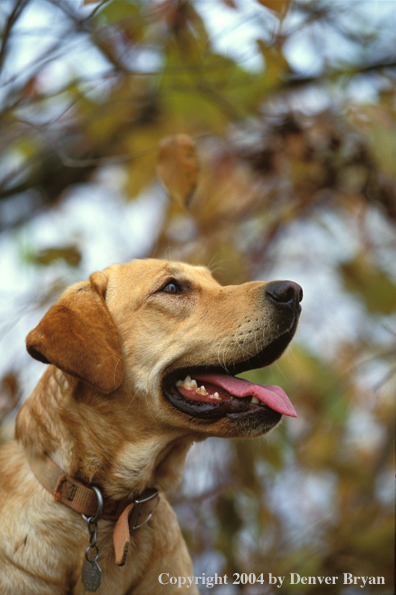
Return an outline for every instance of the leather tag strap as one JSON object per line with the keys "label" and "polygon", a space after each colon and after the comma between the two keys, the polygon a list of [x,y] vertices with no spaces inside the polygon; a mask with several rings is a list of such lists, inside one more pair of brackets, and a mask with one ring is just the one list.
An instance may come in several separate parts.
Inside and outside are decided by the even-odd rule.
{"label": "leather tag strap", "polygon": [[136,530],[144,524],[150,519],[153,512],[158,503],[158,491],[153,488],[148,488],[135,501],[127,506],[119,518],[114,529],[113,537],[116,559],[116,564],[122,567],[125,563],[128,552],[130,541],[130,530]]}

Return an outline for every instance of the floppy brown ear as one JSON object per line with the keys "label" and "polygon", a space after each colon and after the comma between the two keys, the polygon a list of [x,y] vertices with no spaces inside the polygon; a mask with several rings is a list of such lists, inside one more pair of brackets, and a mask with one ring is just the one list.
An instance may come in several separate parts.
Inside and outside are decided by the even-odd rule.
{"label": "floppy brown ear", "polygon": [[28,334],[26,341],[27,350],[32,357],[44,363],[51,363],[66,372],[92,385],[104,393],[110,393],[121,384],[124,374],[124,364],[120,337],[117,328],[104,299],[108,280],[104,273],[94,273],[86,284],[70,288],[45,315],[37,327]]}

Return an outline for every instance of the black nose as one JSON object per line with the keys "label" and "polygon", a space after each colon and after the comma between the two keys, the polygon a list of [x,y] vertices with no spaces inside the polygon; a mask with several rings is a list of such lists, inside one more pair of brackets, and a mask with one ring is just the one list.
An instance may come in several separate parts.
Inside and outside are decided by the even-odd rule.
{"label": "black nose", "polygon": [[279,305],[285,305],[291,307],[296,307],[303,300],[303,291],[300,285],[294,282],[286,280],[276,281],[268,283],[265,289],[266,295],[272,301]]}

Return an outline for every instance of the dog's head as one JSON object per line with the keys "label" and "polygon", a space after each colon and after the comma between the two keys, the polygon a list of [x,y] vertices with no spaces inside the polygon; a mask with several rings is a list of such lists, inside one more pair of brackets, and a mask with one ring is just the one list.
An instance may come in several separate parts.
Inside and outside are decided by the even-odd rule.
{"label": "dog's head", "polygon": [[234,377],[244,371],[269,365],[279,358],[291,340],[297,328],[301,307],[302,289],[291,281],[253,282],[237,286],[220,286],[206,268],[157,260],[143,260],[121,265],[114,265],[92,275],[88,281],[73,286],[66,291],[27,338],[27,349],[33,357],[45,363],[50,363],[96,389],[95,394],[104,393],[103,399],[124,400],[128,406],[126,416],[132,420],[135,416],[144,417],[164,428],[175,428],[194,435],[231,436],[258,436],[273,428],[284,414],[295,416],[294,408],[280,387],[255,385]]}

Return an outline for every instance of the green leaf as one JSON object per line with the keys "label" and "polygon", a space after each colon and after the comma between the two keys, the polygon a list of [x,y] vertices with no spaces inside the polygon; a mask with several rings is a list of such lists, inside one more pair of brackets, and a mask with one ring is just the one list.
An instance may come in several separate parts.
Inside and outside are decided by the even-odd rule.
{"label": "green leaf", "polygon": [[123,21],[131,23],[133,19],[140,21],[140,8],[139,3],[122,0],[112,0],[109,2],[104,3],[103,8],[98,10],[95,16],[95,20],[100,26],[113,25]]}
{"label": "green leaf", "polygon": [[236,494],[232,491],[221,494],[217,502],[216,507],[218,519],[222,527],[223,532],[227,539],[231,540],[239,530],[243,523],[236,505]]}
{"label": "green leaf", "polygon": [[80,264],[82,256],[80,250],[74,245],[70,245],[66,246],[56,246],[44,249],[36,253],[30,253],[27,257],[29,261],[37,265],[44,266],[48,266],[59,260],[64,260],[70,267],[76,267]]}
{"label": "green leaf", "polygon": [[344,283],[346,289],[351,292],[359,296],[370,313],[375,313],[389,315],[396,311],[396,286],[390,279],[385,272],[376,267],[374,263],[370,261],[364,256],[359,256],[354,259],[340,266],[340,270]]}

